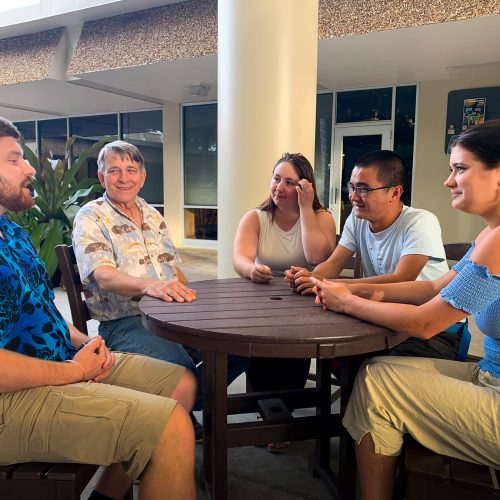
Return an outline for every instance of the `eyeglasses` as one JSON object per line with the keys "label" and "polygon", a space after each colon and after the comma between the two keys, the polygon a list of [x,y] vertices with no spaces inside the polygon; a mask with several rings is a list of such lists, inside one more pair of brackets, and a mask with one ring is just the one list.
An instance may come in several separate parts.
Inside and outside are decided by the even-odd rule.
{"label": "eyeglasses", "polygon": [[356,193],[363,199],[367,197],[370,192],[383,189],[387,189],[392,187],[396,187],[396,185],[388,185],[380,187],[375,188],[363,187],[354,186],[350,181],[347,185],[348,189],[349,195],[354,195],[352,194]]}

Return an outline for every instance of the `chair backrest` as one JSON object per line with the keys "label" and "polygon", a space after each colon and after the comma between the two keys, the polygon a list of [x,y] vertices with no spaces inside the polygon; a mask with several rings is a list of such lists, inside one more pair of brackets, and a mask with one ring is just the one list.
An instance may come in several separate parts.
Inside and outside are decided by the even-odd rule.
{"label": "chair backrest", "polygon": [[455,261],[459,261],[466,254],[469,249],[471,245],[470,243],[451,243],[447,244],[444,244],[444,247],[447,260]]}
{"label": "chair backrest", "polygon": [[[338,277],[345,278],[363,278],[361,255],[357,253],[350,258],[343,269],[352,270],[353,272],[352,276],[344,276],[342,275]],[[338,245],[341,235],[336,234],[336,243]]]}
{"label": "chair backrest", "polygon": [[88,333],[87,326],[87,322],[91,317],[86,304],[82,296],[83,290],[74,252],[72,246],[66,245],[58,245],[55,249],[62,275],[63,283],[68,297],[72,318],[72,322],[82,333]]}

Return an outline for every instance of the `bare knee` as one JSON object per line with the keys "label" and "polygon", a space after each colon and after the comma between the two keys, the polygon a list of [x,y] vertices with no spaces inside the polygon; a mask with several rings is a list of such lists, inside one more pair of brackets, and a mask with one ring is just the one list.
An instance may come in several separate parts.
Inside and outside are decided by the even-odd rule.
{"label": "bare knee", "polygon": [[189,453],[194,456],[194,433],[192,423],[188,413],[182,406],[178,404],[174,408],[168,421],[163,430],[158,443],[153,452],[152,460],[167,456],[167,455]]}
{"label": "bare knee", "polygon": [[195,376],[190,370],[185,370],[176,387],[172,393],[171,398],[179,402],[182,407],[188,411],[191,411],[194,405],[196,394],[197,381]]}

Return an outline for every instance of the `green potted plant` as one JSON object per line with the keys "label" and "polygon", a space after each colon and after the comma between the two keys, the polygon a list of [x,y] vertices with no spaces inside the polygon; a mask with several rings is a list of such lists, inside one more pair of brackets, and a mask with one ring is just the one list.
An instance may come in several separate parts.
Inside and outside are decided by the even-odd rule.
{"label": "green potted plant", "polygon": [[70,163],[71,149],[78,137],[71,137],[66,143],[64,160],[54,159],[51,151],[47,157],[39,157],[27,146],[23,144],[24,156],[36,170],[36,174],[32,184],[34,191],[34,207],[28,211],[9,214],[12,219],[27,231],[39,255],[45,262],[49,275],[52,279],[58,268],[58,264],[54,249],[58,244],[71,244],[71,233],[74,219],[79,209],[89,198],[92,193],[102,192],[102,188],[97,178],[76,180],[77,174],[90,157],[95,156],[102,146],[114,138],[106,137],[95,143],[91,147],[80,153],[78,158]]}

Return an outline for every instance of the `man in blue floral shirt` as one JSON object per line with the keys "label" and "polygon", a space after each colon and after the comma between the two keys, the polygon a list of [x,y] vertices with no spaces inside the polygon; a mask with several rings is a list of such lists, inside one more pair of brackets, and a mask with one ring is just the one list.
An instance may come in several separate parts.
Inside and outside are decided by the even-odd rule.
{"label": "man in blue floral shirt", "polygon": [[33,207],[30,185],[35,172],[25,159],[18,143],[19,133],[12,123],[0,117],[0,465],[32,461],[92,463],[109,466],[91,498],[122,498],[132,481],[141,476],[141,497],[152,499],[194,499],[194,441],[191,423],[187,413],[193,406],[196,385],[195,377],[182,367],[142,356],[111,352],[100,336],[90,339],[62,318],[53,302],[54,296],[43,262],[39,259],[26,233],[4,214],[8,211],[21,211]]}

